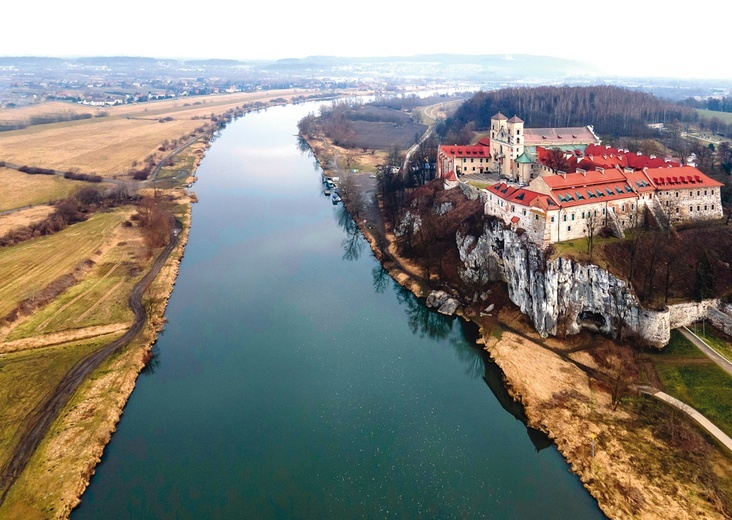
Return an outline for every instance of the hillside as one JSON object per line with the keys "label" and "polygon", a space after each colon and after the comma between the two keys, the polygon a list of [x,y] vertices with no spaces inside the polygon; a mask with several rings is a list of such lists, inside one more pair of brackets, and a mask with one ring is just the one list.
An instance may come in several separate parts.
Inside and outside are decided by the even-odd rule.
{"label": "hillside", "polygon": [[508,117],[516,115],[524,121],[526,128],[565,127],[593,125],[596,133],[611,137],[628,136],[644,137],[653,135],[653,131],[647,127],[648,123],[669,123],[675,120],[692,122],[697,116],[695,110],[665,101],[647,93],[611,86],[590,86],[586,87],[518,87],[478,93],[460,107],[437,131],[446,140],[452,142],[447,136],[457,134],[465,125],[472,124],[476,130],[489,129],[491,117],[499,111]]}

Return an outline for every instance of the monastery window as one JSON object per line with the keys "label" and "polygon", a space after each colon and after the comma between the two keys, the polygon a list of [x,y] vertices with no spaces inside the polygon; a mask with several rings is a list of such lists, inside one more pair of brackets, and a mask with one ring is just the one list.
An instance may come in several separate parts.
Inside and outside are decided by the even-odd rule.
{"label": "monastery window", "polygon": [[551,222],[553,223],[555,222],[555,218],[553,215],[551,218]]}
{"label": "monastery window", "polygon": [[689,209],[690,212],[693,212],[693,206],[690,206]]}
{"label": "monastery window", "polygon": [[701,211],[701,206],[699,205],[697,205],[697,211]]}
{"label": "monastery window", "polygon": [[602,215],[605,215],[606,210],[604,209],[606,208],[602,208]]}
{"label": "monastery window", "polygon": [[711,210],[714,210],[715,209],[715,205],[711,205]]}
{"label": "monastery window", "polygon": [[522,213],[525,217],[526,214],[526,212],[525,208],[522,212]]}
{"label": "monastery window", "polygon": [[704,190],[704,194],[706,197],[707,193],[707,190]]}
{"label": "monastery window", "polygon": [[511,207],[511,211],[515,211],[515,205],[512,205]]}
{"label": "monastery window", "polygon": [[714,191],[712,188],[711,193],[711,195],[714,195]]}
{"label": "monastery window", "polygon": [[679,194],[678,190],[675,194],[675,195],[678,199],[679,196]]}
{"label": "monastery window", "polygon": [[625,207],[624,203],[621,207],[621,211],[624,212],[625,212]]}
{"label": "monastery window", "polygon": [[581,215],[582,215],[582,219],[585,219],[585,212],[583,211]]}
{"label": "monastery window", "polygon": [[701,190],[697,191],[697,196],[701,196],[701,191],[699,191]]}
{"label": "monastery window", "polygon": [[571,231],[571,225],[569,225],[568,227],[567,225],[567,230],[568,232]]}
{"label": "monastery window", "polygon": [[520,144],[520,138],[517,138],[516,141],[517,144]]}
{"label": "monastery window", "polygon": [[632,212],[635,208],[634,209],[634,204],[631,203],[630,208]]}
{"label": "monastery window", "polygon": [[539,215],[537,214],[535,214],[535,220],[538,220],[539,219]]}
{"label": "monastery window", "polygon": [[563,219],[566,223],[567,219],[567,217],[566,213],[563,217]]}
{"label": "monastery window", "polygon": [[571,216],[571,220],[575,220],[575,215],[574,212]]}
{"label": "monastery window", "polygon": [[676,211],[677,215],[679,213],[679,209],[677,206]]}
{"label": "monastery window", "polygon": [[705,211],[707,211],[707,205],[705,205],[704,208]]}

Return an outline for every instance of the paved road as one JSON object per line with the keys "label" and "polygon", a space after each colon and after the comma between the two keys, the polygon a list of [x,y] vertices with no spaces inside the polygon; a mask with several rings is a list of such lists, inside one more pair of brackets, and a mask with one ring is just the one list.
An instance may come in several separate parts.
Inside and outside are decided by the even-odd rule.
{"label": "paved road", "polygon": [[641,386],[637,387],[640,392],[653,396],[671,405],[687,414],[692,418],[729,450],[732,451],[732,439],[694,408],[653,387],[647,386]]}
{"label": "paved road", "polygon": [[732,363],[712,349],[703,341],[694,334],[686,327],[682,327],[677,330],[702,351],[706,355],[730,375],[732,376]]}
{"label": "paved road", "polygon": [[158,255],[147,274],[135,285],[128,301],[135,316],[133,324],[123,336],[99,349],[80,361],[70,369],[46,401],[39,403],[26,417],[21,427],[24,431],[21,442],[15,447],[12,455],[4,467],[0,468],[0,506],[4,501],[8,492],[27,465],[30,459],[44,437],[50,426],[78,388],[94,370],[100,366],[103,361],[129,343],[143,328],[147,318],[146,311],[142,302],[142,295],[156,276],[177,244],[181,226],[180,222],[176,220],[176,225],[171,232],[168,246]]}

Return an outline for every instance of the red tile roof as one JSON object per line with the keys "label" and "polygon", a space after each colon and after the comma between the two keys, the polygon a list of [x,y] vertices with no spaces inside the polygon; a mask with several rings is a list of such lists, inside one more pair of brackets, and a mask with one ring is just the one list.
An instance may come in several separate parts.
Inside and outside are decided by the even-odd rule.
{"label": "red tile roof", "polygon": [[490,150],[488,146],[480,145],[441,145],[440,148],[445,154],[455,157],[488,157],[490,154]]}
{"label": "red tile roof", "polygon": [[499,197],[510,203],[533,207],[537,206],[545,210],[556,210],[560,208],[549,196],[527,189],[510,186],[502,182],[500,182],[488,187],[487,190],[494,193]]}
{"label": "red tile roof", "polygon": [[694,167],[686,165],[673,168],[649,168],[644,170],[645,175],[654,186],[660,190],[695,188],[712,188],[724,186],[723,184],[709,177]]}
{"label": "red tile roof", "polygon": [[554,174],[541,177],[552,190],[559,189],[566,189],[586,186],[590,186],[612,182],[625,182],[625,177],[621,172],[615,169],[587,171],[584,173],[577,172],[564,175]]}

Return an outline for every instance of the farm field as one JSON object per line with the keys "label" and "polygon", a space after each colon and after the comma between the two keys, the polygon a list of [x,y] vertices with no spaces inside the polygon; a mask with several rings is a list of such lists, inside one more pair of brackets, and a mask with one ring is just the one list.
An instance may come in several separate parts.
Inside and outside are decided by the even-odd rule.
{"label": "farm field", "polygon": [[290,99],[296,95],[307,95],[307,91],[289,89],[158,101],[138,104],[107,107],[100,111],[92,107],[62,103],[45,104],[18,109],[7,109],[0,111],[0,119],[19,120],[40,114],[86,113],[107,114],[101,117],[31,126],[23,129],[0,133],[0,160],[20,165],[37,166],[65,171],[72,170],[116,178],[129,178],[130,170],[157,153],[157,160],[162,159],[161,143],[191,138],[195,133],[202,135],[205,126],[228,111],[245,106],[251,108],[262,106],[273,100]]}
{"label": "farm field", "polygon": [[53,235],[40,237],[24,242],[12,247],[0,249],[0,279],[5,281],[0,288],[0,317],[5,316],[16,308],[22,300],[33,297],[62,276],[70,274],[88,264],[94,258],[98,259],[116,240],[115,231],[129,215],[130,209],[122,209],[104,213],[97,213],[86,221],[79,223]]}
{"label": "farm field", "polygon": [[7,168],[0,168],[0,183],[3,187],[0,191],[0,211],[4,211],[34,205],[61,200],[71,195],[80,189],[91,184],[83,181],[72,181],[59,176],[51,175],[31,175]]}

